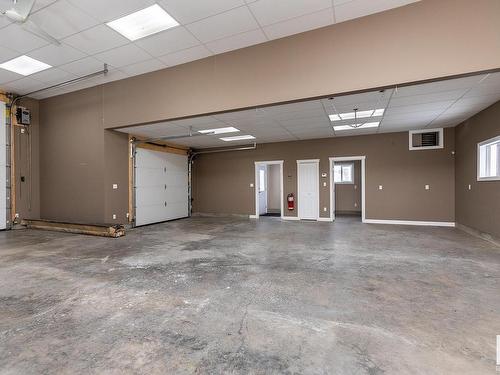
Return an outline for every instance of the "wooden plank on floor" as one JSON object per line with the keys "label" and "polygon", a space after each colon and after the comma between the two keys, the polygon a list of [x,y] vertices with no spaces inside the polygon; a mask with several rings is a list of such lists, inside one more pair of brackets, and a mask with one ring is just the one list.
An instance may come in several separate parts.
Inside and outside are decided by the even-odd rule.
{"label": "wooden plank on floor", "polygon": [[125,235],[125,229],[123,225],[101,224],[85,224],[61,222],[46,220],[23,220],[21,224],[30,229],[35,229],[71,233],[78,234],[82,234],[105,237],[117,238]]}

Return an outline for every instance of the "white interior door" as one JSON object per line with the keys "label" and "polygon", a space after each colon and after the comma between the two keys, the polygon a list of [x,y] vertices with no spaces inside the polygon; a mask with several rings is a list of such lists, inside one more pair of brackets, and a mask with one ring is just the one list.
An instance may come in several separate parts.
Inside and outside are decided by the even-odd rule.
{"label": "white interior door", "polygon": [[0,102],[0,230],[6,229],[7,225],[7,165],[6,135],[6,106],[4,102]]}
{"label": "white interior door", "polygon": [[135,186],[135,215],[136,225],[138,226],[187,217],[188,215],[188,164],[187,155],[181,155],[155,151],[138,148],[136,153]]}
{"label": "white interior door", "polygon": [[299,162],[297,168],[298,166],[298,211],[299,219],[304,219],[317,220],[319,216],[319,164],[316,162]]}
{"label": "white interior door", "polygon": [[259,215],[263,215],[267,214],[267,192],[268,178],[267,167],[265,164],[264,166],[260,166],[258,171],[259,175],[258,188],[259,186]]}

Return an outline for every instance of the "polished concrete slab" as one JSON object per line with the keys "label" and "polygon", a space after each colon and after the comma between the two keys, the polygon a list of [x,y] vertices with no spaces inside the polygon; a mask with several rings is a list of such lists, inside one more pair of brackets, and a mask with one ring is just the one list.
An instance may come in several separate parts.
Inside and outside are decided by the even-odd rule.
{"label": "polished concrete slab", "polygon": [[7,374],[301,374],[486,374],[495,372],[495,335],[500,334],[500,248],[452,228],[411,227],[361,224],[355,219],[341,219],[334,224],[285,221],[269,217],[256,221],[232,218],[203,218],[199,217],[135,229],[120,240],[26,230],[0,233],[0,374]]}

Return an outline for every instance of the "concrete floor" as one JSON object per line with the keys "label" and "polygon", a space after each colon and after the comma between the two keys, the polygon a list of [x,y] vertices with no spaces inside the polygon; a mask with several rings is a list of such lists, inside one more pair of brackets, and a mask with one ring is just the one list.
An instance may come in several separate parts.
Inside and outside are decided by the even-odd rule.
{"label": "concrete floor", "polygon": [[117,240],[66,234],[24,230],[0,233],[0,374],[223,374],[495,374],[495,335],[500,333],[500,248],[455,229],[372,225],[364,225],[352,219],[343,219],[336,223],[283,222],[279,219],[263,218],[259,222],[229,218],[194,218],[137,229]]}

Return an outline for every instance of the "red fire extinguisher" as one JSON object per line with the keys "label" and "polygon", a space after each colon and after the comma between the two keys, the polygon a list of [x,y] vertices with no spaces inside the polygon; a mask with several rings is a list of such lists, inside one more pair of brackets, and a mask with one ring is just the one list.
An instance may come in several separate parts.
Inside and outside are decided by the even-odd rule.
{"label": "red fire extinguisher", "polygon": [[295,202],[294,195],[293,193],[289,193],[287,197],[288,209],[289,211],[293,211],[294,210]]}

